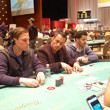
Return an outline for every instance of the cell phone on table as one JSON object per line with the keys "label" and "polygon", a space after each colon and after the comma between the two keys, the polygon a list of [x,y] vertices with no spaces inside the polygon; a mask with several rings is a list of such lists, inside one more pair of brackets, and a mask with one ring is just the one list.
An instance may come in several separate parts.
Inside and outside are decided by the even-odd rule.
{"label": "cell phone on table", "polygon": [[93,96],[88,97],[86,100],[91,110],[103,110],[103,109],[96,95],[91,95]]}

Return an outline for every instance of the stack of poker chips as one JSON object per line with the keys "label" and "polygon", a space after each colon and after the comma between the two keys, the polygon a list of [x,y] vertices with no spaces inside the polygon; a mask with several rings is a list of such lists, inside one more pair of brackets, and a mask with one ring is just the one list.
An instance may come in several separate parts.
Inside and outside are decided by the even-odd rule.
{"label": "stack of poker chips", "polygon": [[59,77],[61,78],[56,79],[56,83],[55,81],[56,87],[58,87],[63,84],[64,77],[62,76]]}

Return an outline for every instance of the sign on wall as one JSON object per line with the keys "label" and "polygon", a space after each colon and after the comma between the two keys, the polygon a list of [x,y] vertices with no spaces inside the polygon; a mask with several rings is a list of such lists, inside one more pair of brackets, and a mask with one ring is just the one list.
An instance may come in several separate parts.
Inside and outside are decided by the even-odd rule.
{"label": "sign on wall", "polygon": [[99,9],[101,7],[110,7],[110,0],[98,0],[98,5]]}
{"label": "sign on wall", "polygon": [[90,19],[91,17],[91,11],[90,10],[88,11],[78,11],[77,14],[77,19]]}

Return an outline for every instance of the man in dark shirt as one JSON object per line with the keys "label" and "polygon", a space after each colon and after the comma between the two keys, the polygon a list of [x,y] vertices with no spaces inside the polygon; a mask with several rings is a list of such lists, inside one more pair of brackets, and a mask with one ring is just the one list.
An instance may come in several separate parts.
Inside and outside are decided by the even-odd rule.
{"label": "man in dark shirt", "polygon": [[48,64],[49,64],[51,71],[55,72],[59,72],[62,69],[66,70],[64,71],[70,74],[71,72],[72,74],[73,68],[75,72],[79,71],[77,70],[82,71],[78,62],[75,61],[77,60],[72,59],[66,51],[66,49],[64,45],[64,44],[66,40],[67,39],[65,34],[63,32],[59,32],[57,33],[56,33],[52,39],[52,42],[45,45],[39,49],[37,55],[39,59],[43,64],[45,67],[47,63]]}
{"label": "man in dark shirt", "polygon": [[0,28],[0,29],[4,35],[5,36],[7,32],[7,28],[4,21],[3,23],[2,21],[2,24]]}
{"label": "man in dark shirt", "polygon": [[28,29],[30,39],[29,41],[30,45],[29,43],[30,48],[34,49],[37,35],[38,35],[37,27],[34,25],[35,19],[33,18],[31,18],[27,21],[29,21],[29,25],[27,31]]}

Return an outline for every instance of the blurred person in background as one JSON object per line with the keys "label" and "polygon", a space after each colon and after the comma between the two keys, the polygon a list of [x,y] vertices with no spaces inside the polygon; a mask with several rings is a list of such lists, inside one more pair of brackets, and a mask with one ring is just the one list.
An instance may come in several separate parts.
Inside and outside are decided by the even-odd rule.
{"label": "blurred person in background", "polygon": [[35,45],[36,39],[38,35],[37,26],[34,25],[35,19],[33,18],[31,18],[27,21],[29,21],[29,25],[27,29],[29,33],[30,40],[29,41],[29,47],[32,49],[36,48],[35,47]]}

